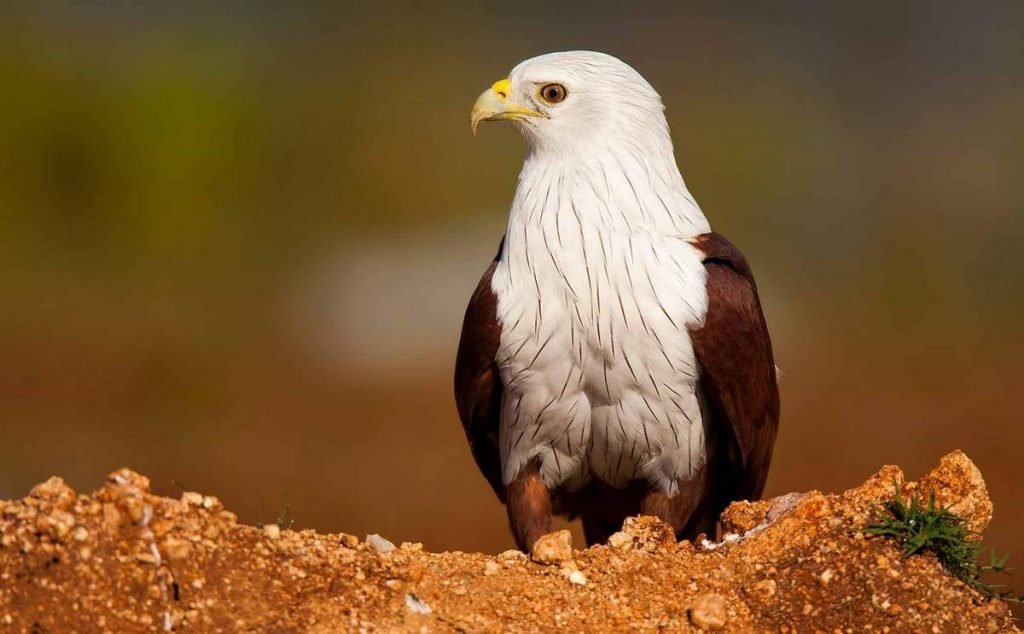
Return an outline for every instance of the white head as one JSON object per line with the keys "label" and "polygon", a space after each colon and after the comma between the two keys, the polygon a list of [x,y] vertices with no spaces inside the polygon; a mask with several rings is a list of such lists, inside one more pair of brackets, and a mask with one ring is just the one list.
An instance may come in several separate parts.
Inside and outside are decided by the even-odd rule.
{"label": "white head", "polygon": [[[498,81],[477,99],[470,118],[474,132],[480,121],[512,120],[525,136],[531,149],[521,174],[510,218],[522,211],[529,217],[537,206],[561,206],[567,200],[589,208],[590,219],[669,234],[694,235],[708,230],[707,221],[686,187],[675,163],[672,145],[661,99],[648,82],[630,66],[607,54],[584,51],[551,53],[524,61],[514,68],[509,78]],[[559,192],[559,196],[548,196],[551,191]]]}
{"label": "white head", "polygon": [[671,151],[671,142],[660,96],[638,72],[624,62],[607,54],[587,51],[552,53],[526,60],[515,67],[508,78],[498,81],[478,98],[471,115],[474,133],[480,121],[513,120],[527,139],[532,150],[583,155],[625,143],[649,151]]}

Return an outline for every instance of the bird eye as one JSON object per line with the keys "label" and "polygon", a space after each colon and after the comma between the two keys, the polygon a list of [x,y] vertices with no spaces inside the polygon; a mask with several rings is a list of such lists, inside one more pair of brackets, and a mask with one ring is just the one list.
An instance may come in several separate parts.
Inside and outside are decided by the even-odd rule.
{"label": "bird eye", "polygon": [[551,83],[542,87],[540,91],[540,95],[543,100],[550,104],[556,104],[564,101],[567,95],[567,91],[565,87],[559,84]]}

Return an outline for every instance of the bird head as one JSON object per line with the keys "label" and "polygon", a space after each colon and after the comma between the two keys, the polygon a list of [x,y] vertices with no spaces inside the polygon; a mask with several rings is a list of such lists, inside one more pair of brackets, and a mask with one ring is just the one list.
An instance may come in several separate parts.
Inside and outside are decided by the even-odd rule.
{"label": "bird head", "polygon": [[474,134],[481,121],[513,121],[534,149],[561,151],[589,152],[597,149],[595,142],[605,145],[614,144],[616,140],[632,142],[641,147],[654,143],[670,143],[662,102],[656,91],[635,69],[615,57],[602,53],[586,51],[549,53],[526,60],[514,68],[508,78],[496,82],[481,94],[474,105],[471,115],[471,124]]}

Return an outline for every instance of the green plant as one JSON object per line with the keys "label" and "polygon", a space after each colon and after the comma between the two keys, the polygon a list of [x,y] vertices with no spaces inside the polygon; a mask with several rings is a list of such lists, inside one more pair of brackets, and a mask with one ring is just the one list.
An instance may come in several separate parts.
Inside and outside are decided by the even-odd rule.
{"label": "green plant", "polygon": [[945,507],[936,506],[934,491],[930,492],[927,506],[923,505],[918,495],[912,494],[906,503],[902,497],[898,483],[895,483],[895,497],[882,504],[885,515],[879,522],[868,526],[862,531],[868,534],[894,538],[901,546],[902,556],[907,557],[926,551],[933,552],[943,567],[954,576],[986,596],[1000,598],[1006,601],[1020,603],[1023,599],[1014,595],[1002,584],[990,584],[980,578],[987,573],[1011,573],[1011,569],[1007,567],[1008,555],[997,559],[994,549],[990,551],[988,563],[981,563],[980,556],[983,549],[980,541],[972,539],[962,519]]}
{"label": "green plant", "polygon": [[290,503],[286,502],[285,503],[283,510],[275,520],[275,523],[280,527],[284,529],[291,529],[294,525],[295,519],[290,512]]}
{"label": "green plant", "polygon": [[[273,523],[284,529],[289,529],[293,528],[295,520],[290,511],[290,503],[286,501],[283,509]],[[265,524],[262,518],[262,512],[260,517],[257,521],[255,525],[258,528],[263,528]]]}

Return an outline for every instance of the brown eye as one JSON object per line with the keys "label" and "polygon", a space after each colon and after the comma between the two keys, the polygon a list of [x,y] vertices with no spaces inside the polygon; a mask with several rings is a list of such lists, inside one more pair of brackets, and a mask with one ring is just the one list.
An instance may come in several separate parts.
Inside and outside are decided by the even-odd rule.
{"label": "brown eye", "polygon": [[567,91],[565,87],[559,84],[552,83],[541,87],[540,94],[543,100],[551,104],[556,104],[561,102],[567,97]]}

